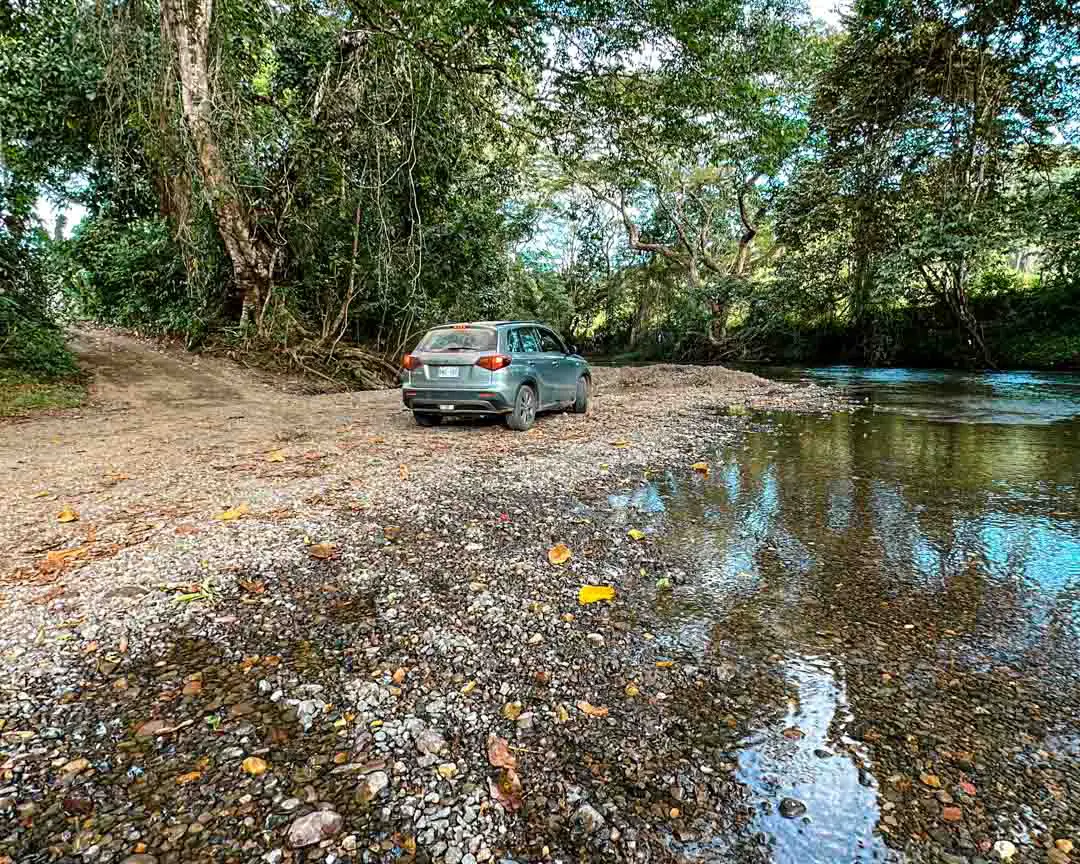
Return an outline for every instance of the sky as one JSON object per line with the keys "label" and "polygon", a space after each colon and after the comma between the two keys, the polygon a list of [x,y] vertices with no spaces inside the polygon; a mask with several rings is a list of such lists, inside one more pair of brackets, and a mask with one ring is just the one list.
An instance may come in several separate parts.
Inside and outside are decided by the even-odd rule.
{"label": "sky", "polygon": [[822,20],[831,25],[839,25],[839,9],[846,9],[850,7],[850,3],[843,0],[808,0],[809,9],[813,16]]}

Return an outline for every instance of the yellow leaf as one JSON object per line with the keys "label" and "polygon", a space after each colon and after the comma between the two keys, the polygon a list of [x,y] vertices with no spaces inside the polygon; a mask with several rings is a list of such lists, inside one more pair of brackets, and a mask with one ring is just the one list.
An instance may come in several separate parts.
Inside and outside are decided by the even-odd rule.
{"label": "yellow leaf", "polygon": [[710,469],[709,463],[705,462],[696,462],[691,466],[694,471],[708,476]]}
{"label": "yellow leaf", "polygon": [[646,536],[644,532],[636,528],[631,528],[627,533],[630,539],[637,541],[643,540]]}
{"label": "yellow leaf", "polygon": [[559,724],[564,724],[569,721],[569,712],[565,705],[560,703],[555,707],[556,722]]}
{"label": "yellow leaf", "polygon": [[549,549],[547,555],[549,562],[553,565],[561,565],[569,561],[572,556],[572,552],[570,548],[563,543],[559,543]]}
{"label": "yellow leaf", "polygon": [[607,717],[610,711],[605,707],[595,706],[586,701],[579,701],[577,704],[578,709],[589,716],[598,717]]}
{"label": "yellow leaf", "polygon": [[31,496],[31,497],[36,499],[48,497],[51,494],[47,490],[43,490],[38,492]]}
{"label": "yellow leaf", "polygon": [[467,695],[473,692],[477,685],[477,680],[471,680],[462,687],[460,691],[463,695]]}
{"label": "yellow leaf", "polygon": [[933,788],[940,788],[941,784],[940,779],[935,775],[926,773],[920,774],[920,780],[926,785]]}
{"label": "yellow leaf", "polygon": [[198,771],[194,771],[177,776],[176,781],[177,785],[186,785],[196,781],[201,777],[201,773]]}
{"label": "yellow leaf", "polygon": [[625,439],[621,438],[611,442],[611,446],[619,448],[624,448],[629,446],[630,442]]}
{"label": "yellow leaf", "polygon": [[242,770],[250,775],[257,776],[264,774],[268,767],[267,763],[259,757],[251,756],[245,759],[242,764]]}
{"label": "yellow leaf", "polygon": [[601,601],[613,601],[615,597],[615,589],[611,586],[597,586],[588,585],[580,587],[578,598],[580,604],[585,605]]}
{"label": "yellow leaf", "polygon": [[640,692],[639,688],[632,682],[626,686],[625,690],[625,694],[628,698],[632,698],[638,696]]}
{"label": "yellow leaf", "polygon": [[57,520],[62,523],[67,523],[79,520],[79,514],[69,505],[65,505],[61,511],[57,515]]}
{"label": "yellow leaf", "polygon": [[399,476],[401,480],[409,480],[409,467],[403,463],[399,465]]}
{"label": "yellow leaf", "polygon": [[507,702],[502,711],[503,716],[509,720],[516,721],[523,711],[523,704],[519,701],[508,703]]}
{"label": "yellow leaf", "polygon": [[279,449],[276,449],[269,452],[266,457],[266,461],[275,463],[286,461],[286,456],[283,450]]}
{"label": "yellow leaf", "polygon": [[309,547],[309,554],[314,558],[321,560],[327,560],[335,557],[336,552],[336,548],[335,544],[328,542],[314,544]]}
{"label": "yellow leaf", "polygon": [[659,661],[656,661],[655,666],[662,669],[672,668],[674,666],[674,662],[670,660],[663,660]]}
{"label": "yellow leaf", "polygon": [[398,667],[392,675],[392,679],[394,683],[400,685],[405,680],[406,676],[406,670],[402,667]]}
{"label": "yellow leaf", "polygon": [[225,510],[215,516],[215,519],[222,521],[232,521],[240,518],[248,513],[248,506],[245,502],[233,507]]}

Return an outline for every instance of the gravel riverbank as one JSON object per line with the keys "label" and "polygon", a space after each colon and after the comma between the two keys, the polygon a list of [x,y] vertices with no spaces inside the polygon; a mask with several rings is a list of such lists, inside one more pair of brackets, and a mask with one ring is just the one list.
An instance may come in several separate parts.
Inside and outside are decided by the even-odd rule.
{"label": "gravel riverbank", "polygon": [[[130,400],[128,410],[98,409],[3,429],[0,448],[12,455],[0,648],[5,660],[0,697],[0,860],[168,862],[311,861],[665,860],[680,857],[673,847],[735,831],[748,817],[722,755],[762,706],[759,694],[780,687],[771,676],[721,660],[701,665],[663,654],[650,631],[650,610],[626,599],[678,577],[652,546],[627,536],[626,527],[593,518],[588,502],[639,484],[644,469],[665,465],[695,481],[694,465],[737,434],[748,408],[821,409],[830,399],[822,390],[775,385],[741,372],[671,370],[599,371],[596,407],[587,417],[549,416],[526,436],[484,425],[415,430],[390,393],[270,399],[264,389],[172,404]],[[581,586],[612,586],[615,600],[580,604]],[[567,562],[551,563],[549,551],[560,542],[572,552]],[[218,382],[228,370],[196,370]]]}

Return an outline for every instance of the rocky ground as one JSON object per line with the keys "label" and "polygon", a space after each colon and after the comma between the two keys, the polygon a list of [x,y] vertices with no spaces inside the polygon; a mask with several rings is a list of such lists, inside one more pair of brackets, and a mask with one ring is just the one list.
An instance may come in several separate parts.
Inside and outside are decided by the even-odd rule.
{"label": "rocky ground", "polygon": [[[697,483],[705,474],[691,467],[738,434],[748,408],[820,409],[831,401],[820,389],[787,387],[725,370],[599,371],[594,409],[588,416],[549,416],[523,436],[489,423],[416,430],[392,393],[290,396],[227,363],[172,356],[124,336],[82,333],[79,350],[97,374],[96,401],[86,410],[0,427],[5,478],[0,697],[0,860],[167,862],[299,861],[688,860],[697,841],[738,833],[752,816],[729,763],[731,747],[757,718],[783,704],[783,682],[760,664],[670,656],[657,646],[650,605],[628,601],[679,573],[655,545],[628,536],[626,526],[596,515],[607,493],[636,488],[649,467],[666,466]],[[615,599],[581,603],[585,586],[612,587]]]}
{"label": "rocky ground", "polygon": [[[87,332],[77,345],[96,382],[89,408],[0,426],[0,462],[5,468],[0,555],[0,862],[321,862],[646,861],[709,862],[908,861],[980,864],[997,860],[1067,864],[1080,823],[1080,692],[1069,662],[1077,647],[1067,620],[1040,623],[1041,648],[1006,664],[992,650],[1009,628],[1031,627],[1018,592],[988,593],[977,578],[953,580],[947,594],[907,589],[876,561],[841,556],[844,572],[800,581],[780,554],[761,555],[762,583],[706,622],[702,650],[672,639],[672,622],[717,553],[703,525],[750,532],[717,510],[725,457],[770,408],[809,412],[842,407],[828,391],[775,384],[722,369],[667,367],[597,371],[598,395],[588,416],[549,415],[526,435],[485,423],[417,429],[391,392],[309,396],[220,360],[193,360],[114,333]],[[694,513],[649,516],[650,478],[682,490]],[[818,781],[797,797],[785,792],[802,774]]]}

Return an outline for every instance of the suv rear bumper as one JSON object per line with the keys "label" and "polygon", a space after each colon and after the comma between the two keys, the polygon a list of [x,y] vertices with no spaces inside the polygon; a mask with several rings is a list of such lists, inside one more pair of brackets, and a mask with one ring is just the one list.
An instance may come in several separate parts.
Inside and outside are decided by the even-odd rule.
{"label": "suv rear bumper", "polygon": [[511,411],[511,402],[498,390],[441,390],[409,387],[402,387],[402,397],[404,406],[411,410],[449,415],[464,414],[501,414]]}

